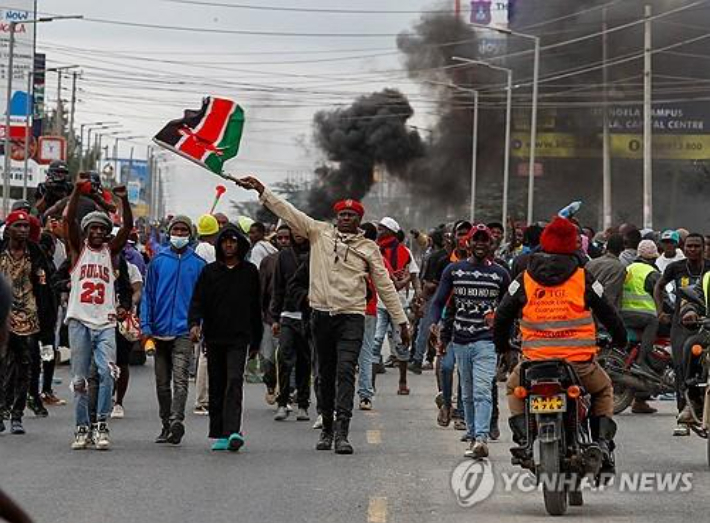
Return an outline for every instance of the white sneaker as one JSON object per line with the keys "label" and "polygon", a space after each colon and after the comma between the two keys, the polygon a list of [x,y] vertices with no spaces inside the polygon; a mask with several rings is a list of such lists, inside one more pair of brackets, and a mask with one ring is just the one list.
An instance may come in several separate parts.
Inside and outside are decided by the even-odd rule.
{"label": "white sneaker", "polygon": [[673,436],[681,436],[681,437],[690,435],[690,430],[688,425],[683,423],[677,423],[677,425],[674,429],[673,434]]}
{"label": "white sneaker", "polygon": [[116,404],[113,408],[111,413],[110,416],[112,419],[123,419],[125,415],[125,413],[124,408],[120,405]]}
{"label": "white sneaker", "polygon": [[72,443],[71,448],[74,450],[82,450],[88,448],[91,443],[91,438],[90,434],[89,427],[84,426],[80,426],[76,429],[74,441]]}
{"label": "white sneaker", "polygon": [[321,430],[323,427],[323,420],[322,415],[318,415],[317,419],[312,428],[316,430]]}
{"label": "white sneaker", "polygon": [[100,422],[95,425],[94,432],[94,442],[96,450],[108,450],[111,445],[108,426],[105,422]]}

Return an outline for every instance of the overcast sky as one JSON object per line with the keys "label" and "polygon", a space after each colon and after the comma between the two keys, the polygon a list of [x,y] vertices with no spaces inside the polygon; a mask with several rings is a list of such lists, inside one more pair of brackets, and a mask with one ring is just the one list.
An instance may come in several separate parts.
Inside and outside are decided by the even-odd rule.
{"label": "overcast sky", "polygon": [[[309,151],[295,143],[299,138],[310,139],[313,112],[350,101],[356,96],[386,87],[398,87],[414,97],[420,92],[401,70],[402,62],[396,50],[395,36],[345,37],[347,33],[395,35],[411,26],[419,17],[417,10],[443,6],[434,0],[359,0],[355,2],[314,0],[202,0],[225,4],[310,8],[415,11],[395,14],[311,13],[191,5],[167,0],[39,0],[39,12],[57,14],[82,14],[88,19],[233,31],[339,34],[335,37],[228,34],[166,30],[92,21],[58,21],[38,25],[38,49],[47,53],[49,67],[79,64],[83,73],[80,85],[77,123],[118,120],[127,133],[145,136],[135,144],[137,157],[144,157],[149,140],[168,120],[181,116],[183,108],[200,108],[202,95],[214,94],[230,97],[245,107],[247,123],[239,156],[228,164],[228,170],[236,174],[255,173],[269,183],[283,178],[289,173],[310,173],[318,158],[317,151]],[[182,159],[174,158],[170,163],[167,210],[196,215],[209,209],[218,178]],[[220,209],[228,210],[227,199],[246,200],[245,192],[231,187]],[[56,103],[56,74],[48,74],[48,103]],[[426,125],[426,115],[414,117],[413,124]],[[64,81],[63,98],[70,98],[69,81]],[[121,155],[128,156],[130,144],[122,144]]]}

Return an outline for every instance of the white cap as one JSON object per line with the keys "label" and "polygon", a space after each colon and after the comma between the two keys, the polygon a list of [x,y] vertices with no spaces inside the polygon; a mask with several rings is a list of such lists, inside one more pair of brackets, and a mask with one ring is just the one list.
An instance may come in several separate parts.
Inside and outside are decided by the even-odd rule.
{"label": "white cap", "polygon": [[397,221],[390,217],[383,217],[378,224],[388,229],[394,233],[399,233],[401,230],[401,228]]}

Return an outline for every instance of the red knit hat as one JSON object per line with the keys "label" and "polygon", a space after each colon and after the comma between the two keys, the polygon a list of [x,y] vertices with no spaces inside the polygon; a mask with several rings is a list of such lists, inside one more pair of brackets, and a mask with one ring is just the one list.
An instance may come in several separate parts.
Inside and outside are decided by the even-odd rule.
{"label": "red knit hat", "polygon": [[578,230],[570,220],[560,217],[556,217],[544,230],[541,237],[540,244],[543,251],[550,254],[573,254],[577,249],[578,238],[579,234]]}

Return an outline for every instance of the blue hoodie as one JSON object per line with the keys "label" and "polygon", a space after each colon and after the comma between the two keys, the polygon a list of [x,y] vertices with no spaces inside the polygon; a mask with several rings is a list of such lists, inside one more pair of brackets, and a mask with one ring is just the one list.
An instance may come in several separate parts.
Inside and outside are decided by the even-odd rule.
{"label": "blue hoodie", "polygon": [[153,259],[148,267],[141,303],[141,326],[144,336],[173,337],[186,335],[189,331],[188,322],[188,312],[194,288],[201,271],[206,264],[204,260],[195,254],[194,250],[188,247],[182,254],[178,254],[171,248],[162,249]]}

